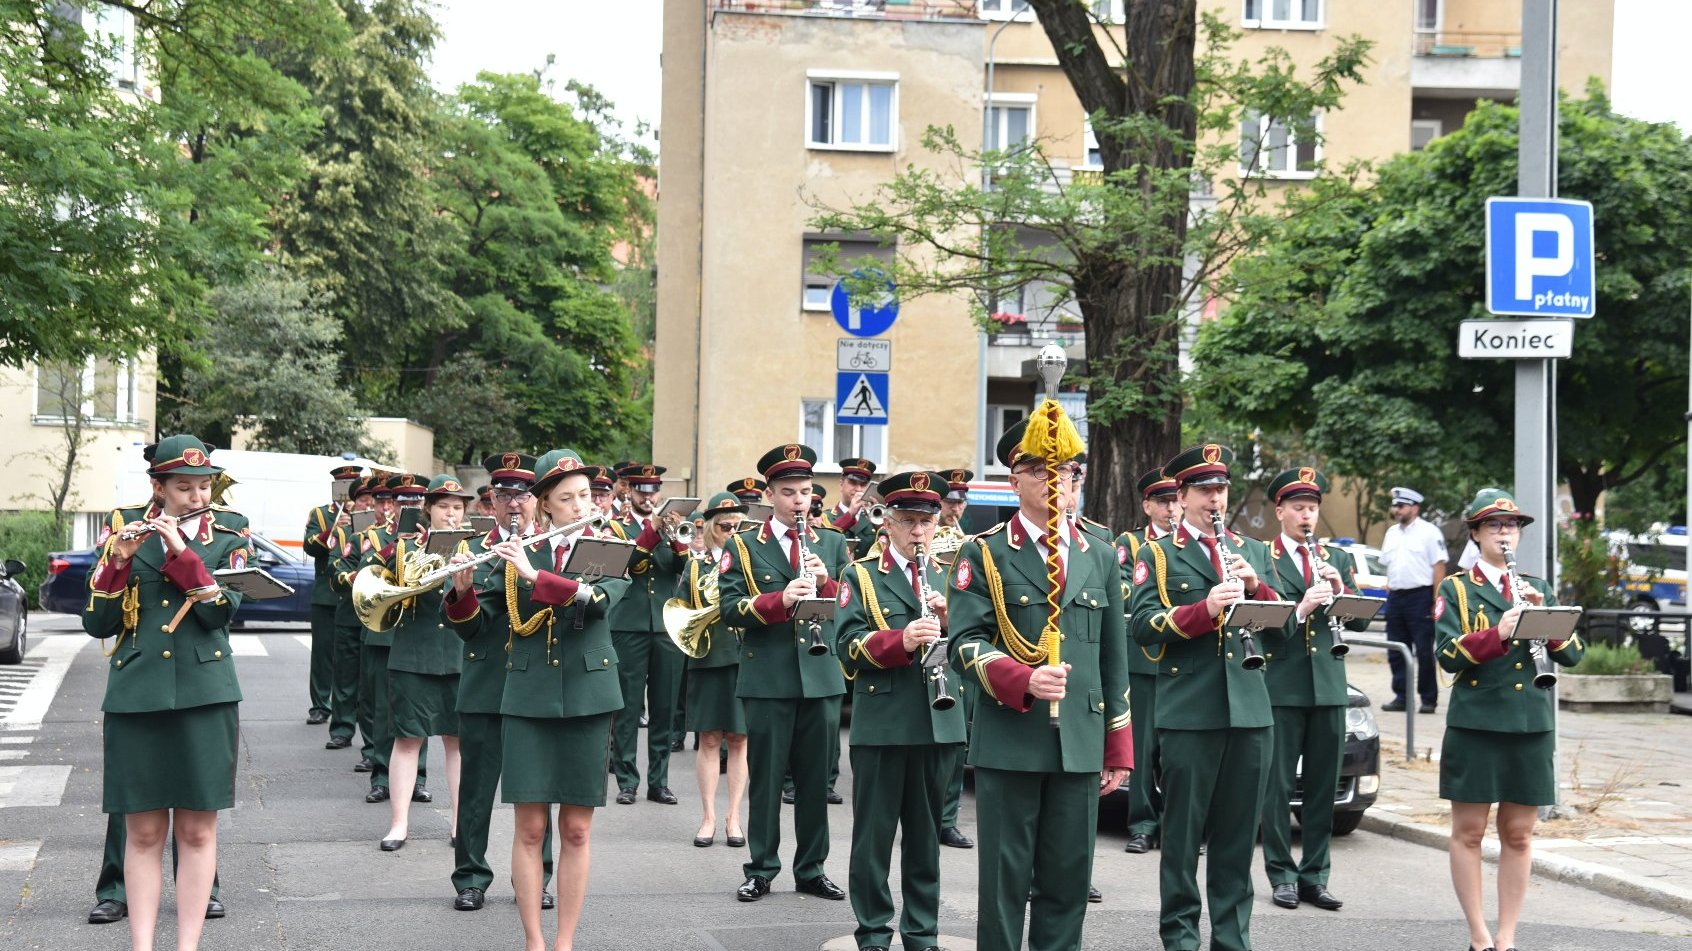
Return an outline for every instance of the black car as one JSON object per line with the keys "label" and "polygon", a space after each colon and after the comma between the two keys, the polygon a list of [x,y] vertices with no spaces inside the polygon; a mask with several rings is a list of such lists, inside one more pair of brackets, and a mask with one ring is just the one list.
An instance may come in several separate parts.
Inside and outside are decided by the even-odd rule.
{"label": "black car", "polygon": [[[1365,811],[1377,802],[1380,780],[1379,757],[1380,744],[1378,727],[1368,698],[1361,690],[1348,684],[1347,732],[1340,778],[1335,788],[1334,835],[1346,835],[1358,828]],[[1295,817],[1300,817],[1303,796],[1302,759],[1289,806]],[[1127,790],[1125,785],[1110,797],[1118,808],[1126,810]]]}
{"label": "black car", "polygon": [[0,664],[17,664],[21,662],[26,651],[28,606],[24,590],[15,579],[25,571],[25,564],[15,559],[6,559],[0,569]]}
{"label": "black car", "polygon": [[[299,553],[289,552],[262,535],[252,534],[250,538],[255,566],[262,567],[278,580],[294,589],[290,596],[260,601],[243,601],[233,622],[235,626],[292,621],[306,622],[310,621],[310,600],[315,567]],[[87,575],[95,560],[97,548],[53,553],[49,556],[48,577],[38,590],[38,600],[43,610],[77,615],[83,610],[88,598]]]}

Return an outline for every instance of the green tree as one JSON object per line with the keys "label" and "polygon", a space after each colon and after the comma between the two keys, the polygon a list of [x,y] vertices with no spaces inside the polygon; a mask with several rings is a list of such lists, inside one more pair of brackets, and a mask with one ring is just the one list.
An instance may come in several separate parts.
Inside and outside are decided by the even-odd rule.
{"label": "green tree", "polygon": [[[1482,216],[1486,197],[1515,193],[1518,113],[1511,107],[1484,104],[1462,129],[1382,165],[1372,185],[1327,180],[1291,202],[1292,212],[1258,254],[1235,263],[1239,297],[1223,318],[1203,328],[1194,355],[1199,371],[1195,397],[1209,412],[1277,432],[1296,431],[1341,474],[1391,479],[1431,487],[1430,506],[1455,512],[1475,490],[1508,474],[1513,420],[1513,366],[1507,361],[1459,360],[1454,349],[1460,320],[1485,317]],[[1594,83],[1583,100],[1562,103],[1558,194],[1592,201],[1596,214],[1598,317],[1577,327],[1572,359],[1557,362],[1559,475],[1569,486],[1577,512],[1592,513],[1602,492],[1631,484],[1656,470],[1684,442],[1685,326],[1689,272],[1683,252],[1692,245],[1692,144],[1671,126],[1623,118]]]}
{"label": "green tree", "polygon": [[[824,229],[873,233],[898,251],[890,270],[904,297],[936,292],[972,297],[984,322],[994,302],[1030,285],[1040,285],[1085,322],[1085,371],[1091,468],[1113,475],[1089,485],[1087,514],[1107,524],[1130,524],[1140,516],[1133,475],[1165,462],[1179,447],[1183,393],[1178,358],[1184,316],[1215,282],[1230,256],[1262,230],[1263,178],[1237,174],[1242,158],[1266,154],[1260,123],[1242,144],[1242,118],[1261,113],[1296,129],[1301,141],[1320,140],[1311,116],[1339,105],[1345,84],[1360,81],[1368,44],[1351,36],[1336,39],[1331,52],[1301,78],[1284,51],[1271,50],[1253,64],[1228,58],[1236,34],[1212,15],[1199,19],[1196,0],[1148,0],[1126,4],[1126,23],[1102,23],[1093,4],[1069,0],[1029,0],[1057,60],[1097,134],[1103,174],[1057,177],[1043,143],[1034,142],[984,154],[947,129],[929,128],[921,144],[940,159],[933,170],[910,165],[873,196],[846,209],[821,209],[815,224]],[[1190,200],[1197,182],[1215,189],[1215,203],[1196,216]],[[984,165],[992,170],[990,188],[968,183]]]}
{"label": "green tree", "polygon": [[235,428],[251,429],[251,448],[283,452],[335,454],[350,450],[373,457],[386,454],[368,440],[357,404],[337,379],[341,329],[333,319],[316,308],[308,284],[280,271],[255,275],[241,284],[215,288],[208,297],[216,313],[207,335],[195,343],[207,356],[188,367],[185,392],[194,395],[180,404],[170,425],[199,435],[218,445],[229,445]]}

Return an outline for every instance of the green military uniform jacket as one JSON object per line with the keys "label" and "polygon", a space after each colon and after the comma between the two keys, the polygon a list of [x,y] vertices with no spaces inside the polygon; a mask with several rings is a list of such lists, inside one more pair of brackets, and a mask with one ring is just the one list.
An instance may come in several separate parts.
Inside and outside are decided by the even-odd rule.
{"label": "green military uniform jacket", "polygon": [[[1455,677],[1447,719],[1449,726],[1506,733],[1535,733],[1553,730],[1552,691],[1534,688],[1535,666],[1528,641],[1499,642],[1496,623],[1511,606],[1497,587],[1487,580],[1479,565],[1443,579],[1434,606],[1436,634],[1436,659],[1440,666]],[[1546,644],[1553,662],[1566,667],[1577,664],[1586,648],[1577,631],[1567,642]],[[1524,575],[1521,579],[1543,595],[1545,606],[1556,606],[1556,598],[1544,579]]]}
{"label": "green military uniform jacket", "polygon": [[[845,685],[841,667],[832,653],[814,656],[807,653],[808,625],[790,621],[792,611],[782,605],[782,589],[797,576],[774,530],[781,526],[774,520],[731,536],[719,566],[719,590],[724,622],[743,630],[737,688],[739,698],[814,699],[844,695]],[[838,597],[838,584],[834,579],[847,563],[843,537],[837,533],[819,530],[808,528],[807,547],[822,560],[831,577],[818,591],[818,597]],[[822,638],[832,646],[837,618],[822,622]]]}
{"label": "green military uniform jacket", "polygon": [[[110,537],[130,522],[159,513],[150,503],[112,511],[99,559],[90,573],[90,597],[81,617],[85,632],[97,638],[117,637],[111,650],[107,685],[101,709],[108,713],[139,713],[182,709],[242,700],[227,630],[240,602],[240,594],[219,589],[211,573],[219,569],[246,567],[250,554],[245,517],[220,507],[202,519],[182,556],[170,555],[157,535],[146,537],[128,565],[118,567],[111,561],[114,543]],[[198,595],[193,606],[182,612],[191,595]]]}
{"label": "green military uniform jacket", "polygon": [[825,510],[819,528],[824,528],[841,533],[844,539],[851,544],[857,558],[868,556],[880,529],[872,524],[867,514],[862,512],[854,515],[837,505]]}
{"label": "green military uniform jacket", "polygon": [[[1264,673],[1244,668],[1238,628],[1232,626],[1219,633],[1217,620],[1210,617],[1205,602],[1210,589],[1221,581],[1205,548],[1182,523],[1176,533],[1142,545],[1132,580],[1133,590],[1130,611],[1134,641],[1150,650],[1164,649],[1158,665],[1156,718],[1159,729],[1192,730],[1268,727],[1274,722]],[[1229,547],[1244,556],[1261,580],[1255,599],[1275,601],[1274,572],[1267,545],[1229,532]],[[1267,650],[1269,631],[1254,634],[1260,651]]]}
{"label": "green military uniform jacket", "polygon": [[[1334,639],[1326,612],[1319,608],[1301,623],[1295,615],[1288,628],[1266,633],[1266,643],[1260,646],[1267,659],[1264,669],[1272,705],[1294,707],[1347,706],[1349,701],[1344,657],[1335,657],[1330,650]],[[1275,574],[1270,582],[1278,592],[1285,591],[1289,599],[1301,598],[1307,587],[1297,551],[1284,549],[1284,540],[1279,534],[1269,544]],[[1346,592],[1356,594],[1355,562],[1351,553],[1318,543],[1316,556],[1338,570]],[[1368,628],[1368,619],[1355,619],[1344,623],[1349,630],[1362,631]]]}
{"label": "green military uniform jacket", "polygon": [[[965,742],[964,710],[958,702],[942,712],[930,706],[929,670],[920,665],[920,653],[906,653],[903,644],[904,627],[921,616],[918,594],[912,589],[908,569],[900,569],[891,550],[853,561],[839,576],[836,652],[846,676],[853,682],[850,742],[855,746],[886,746],[952,744]],[[930,559],[925,577],[931,591],[944,592],[946,571]],[[959,679],[949,664],[940,669],[954,702],[960,695]]]}
{"label": "green military uniform jacket", "polygon": [[[442,617],[442,601],[447,583],[407,600],[401,607],[399,620],[385,632],[390,637],[389,670],[431,675],[457,675],[461,669],[461,644]],[[395,569],[413,552],[425,547],[427,534],[421,539],[394,538],[393,547],[366,552],[360,565],[376,565],[384,571],[391,583],[401,584]],[[459,551],[468,553],[468,546],[460,543]],[[409,577],[407,583],[417,580]]]}
{"label": "green military uniform jacket", "polygon": [[[708,669],[735,666],[740,662],[742,630],[727,625],[720,610],[717,617],[708,627],[708,650],[702,658],[687,657],[686,669]],[[685,567],[677,580],[677,597],[683,600],[694,610],[703,610],[707,605],[702,588],[709,574],[715,570],[720,559],[714,560],[707,556],[687,556]]]}
{"label": "green military uniform jacket", "polygon": [[1128,694],[1125,622],[1119,573],[1112,546],[1087,530],[1074,532],[1060,602],[1060,661],[1072,665],[1057,731],[1050,727],[1047,702],[1035,700],[1025,691],[1034,665],[1045,661],[1032,657],[1047,619],[1049,585],[1045,563],[1034,540],[1025,533],[1019,516],[965,542],[953,564],[947,594],[950,634],[966,677],[984,689],[985,699],[978,698],[970,738],[969,763],[985,768],[1046,772],[1089,772],[1133,766]]}
{"label": "green military uniform jacket", "polygon": [[[526,549],[530,563],[541,572],[533,585],[520,577],[512,565],[490,575],[487,592],[474,589],[461,597],[447,596],[444,608],[447,618],[466,642],[474,640],[484,629],[491,629],[496,638],[503,635],[506,676],[499,712],[504,715],[565,719],[622,710],[623,700],[617,676],[617,656],[612,645],[609,614],[630,583],[624,578],[606,578],[594,583],[592,598],[577,597],[584,589],[579,578],[553,573],[554,551],[550,542]],[[507,589],[514,590],[518,619],[510,616]],[[513,628],[517,622],[530,627],[528,635]]]}
{"label": "green military uniform jacket", "polygon": [[657,531],[644,528],[631,513],[624,519],[610,523],[610,529],[618,539],[635,541],[636,548],[629,566],[630,582],[627,591],[613,609],[610,621],[611,629],[618,632],[664,632],[662,606],[675,591],[676,580],[686,554],[676,552],[671,544],[663,541]]}
{"label": "green military uniform jacket", "polygon": [[330,544],[331,549],[327,561],[330,584],[337,597],[336,625],[351,627],[360,625],[351,601],[351,587],[362,559],[363,535],[353,535],[348,528],[336,528]]}
{"label": "green military uniform jacket", "polygon": [[314,582],[310,601],[312,605],[332,606],[338,604],[342,595],[333,586],[334,569],[331,563],[336,548],[337,530],[332,523],[341,507],[337,504],[318,505],[308,512],[303,538],[303,552],[314,561]]}
{"label": "green military uniform jacket", "polygon": [[[508,631],[492,625],[451,625],[462,642],[458,706],[459,713],[499,714],[503,696],[506,676],[505,663],[505,643]],[[494,558],[474,568],[472,587],[484,598],[503,598],[504,561]],[[484,536],[470,539],[467,552],[473,556],[481,555],[505,537],[497,527]]]}
{"label": "green military uniform jacket", "polygon": [[[1132,600],[1134,567],[1144,546],[1153,541],[1152,530],[1149,526],[1140,530],[1124,532],[1116,537],[1115,542],[1124,596],[1124,603],[1131,606]],[[1132,641],[1128,651],[1128,668],[1131,675],[1155,676],[1159,673],[1158,664],[1166,650],[1160,645],[1154,648]]]}

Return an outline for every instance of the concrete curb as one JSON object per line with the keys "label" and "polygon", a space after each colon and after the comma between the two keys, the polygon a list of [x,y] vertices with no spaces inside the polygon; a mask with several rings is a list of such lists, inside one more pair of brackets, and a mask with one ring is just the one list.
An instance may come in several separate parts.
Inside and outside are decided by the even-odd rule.
{"label": "concrete curb", "polygon": [[[1590,889],[1606,895],[1687,918],[1692,918],[1692,892],[1666,886],[1640,876],[1623,873],[1607,867],[1554,854],[1535,852],[1531,869],[1535,875]],[[1364,815],[1360,828],[1378,835],[1399,839],[1443,851],[1448,847],[1449,831],[1444,828],[1414,822],[1397,816],[1372,810]],[[1488,838],[1483,844],[1483,855],[1486,861],[1496,863],[1499,850],[1496,840]]]}

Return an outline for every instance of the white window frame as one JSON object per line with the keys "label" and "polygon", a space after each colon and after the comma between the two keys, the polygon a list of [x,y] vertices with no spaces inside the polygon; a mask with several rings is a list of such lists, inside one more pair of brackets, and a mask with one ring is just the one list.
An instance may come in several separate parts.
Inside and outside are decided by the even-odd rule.
{"label": "white window frame", "polygon": [[[808,70],[804,91],[804,135],[807,149],[885,153],[897,152],[899,141],[900,77],[898,72],[851,70]],[[842,111],[839,107],[840,83],[858,83],[867,86],[890,86],[888,143],[840,143],[840,124]],[[813,123],[813,88],[820,84],[831,85],[831,100],[833,104],[830,127],[831,142],[818,142],[811,138]],[[864,115],[868,124],[867,91]]]}
{"label": "white window frame", "polygon": [[[825,285],[806,280],[802,290],[802,310],[809,312],[832,312],[832,305],[833,284]],[[810,292],[819,289],[823,292],[823,299],[818,303],[813,303],[810,297]]]}
{"label": "white window frame", "polygon": [[[1307,170],[1294,167],[1286,170],[1271,169],[1264,166],[1260,160],[1252,167],[1248,168],[1242,160],[1239,164],[1240,174],[1245,177],[1255,177],[1276,180],[1311,180],[1318,176],[1324,149],[1320,137],[1323,121],[1323,115],[1319,113],[1312,117],[1311,124],[1319,139],[1314,146],[1313,163],[1315,167]],[[1266,114],[1258,116],[1259,132],[1257,143],[1257,155],[1258,159],[1269,150],[1267,143],[1270,124],[1275,121]],[[1287,125],[1287,151],[1296,167],[1298,146],[1297,126]]]}
{"label": "white window frame", "polygon": [[101,5],[86,11],[87,19],[86,31],[92,40],[102,46],[117,45],[104,60],[113,84],[124,89],[137,89],[141,80],[140,56],[138,50],[138,31],[133,12]]}
{"label": "white window frame", "polygon": [[[1241,25],[1246,28],[1313,31],[1326,29],[1326,0],[1318,0],[1316,19],[1308,22],[1302,18],[1302,0],[1286,0],[1289,11],[1295,14],[1291,17],[1284,19],[1273,17],[1273,6],[1278,0],[1241,0]],[[1254,3],[1260,8],[1261,15],[1254,17],[1250,16],[1251,8]]]}
{"label": "white window frame", "polygon": [[993,142],[990,147],[1000,151],[1006,151],[1004,140],[1009,110],[1027,109],[1027,136],[1021,145],[1029,145],[1037,141],[1036,119],[1037,95],[1029,93],[994,92],[987,95],[984,106],[984,122],[989,122],[995,108],[1000,110],[998,121],[988,133]]}
{"label": "white window frame", "polygon": [[[1018,20],[1031,23],[1036,17],[1032,6],[1026,5],[1026,0],[979,0],[978,5],[981,19],[993,21]],[[1022,9],[1016,9],[1016,2],[1024,2]]]}
{"label": "white window frame", "polygon": [[[96,414],[95,397],[98,387],[97,372],[100,368],[99,359],[91,355],[82,364],[80,385],[83,397],[78,407],[78,413],[85,424],[93,425],[128,426],[137,423],[137,388],[140,366],[136,358],[124,357],[111,360],[108,366],[113,374],[113,412],[109,417]],[[32,406],[31,421],[44,424],[56,424],[68,419],[60,413],[44,414],[41,402],[42,365],[35,364],[31,389]]]}
{"label": "white window frame", "polygon": [[1421,18],[1421,8],[1424,0],[1415,0],[1414,14],[1417,32],[1437,33],[1443,28],[1445,0],[1434,0],[1435,8],[1434,22],[1430,24],[1424,23]]}
{"label": "white window frame", "polygon": [[1103,171],[1102,153],[1097,162],[1092,161],[1092,153],[1099,150],[1098,138],[1091,124],[1090,117],[1085,117],[1084,121],[1083,138],[1083,154],[1076,168],[1081,170],[1098,171]]}
{"label": "white window frame", "polygon": [[1009,469],[998,462],[995,455],[995,449],[999,439],[1004,435],[1005,427],[1001,424],[1006,411],[1019,411],[1025,420],[1029,414],[1029,407],[1018,404],[990,404],[985,407],[986,421],[983,429],[987,439],[984,457],[987,461],[985,467],[985,474],[1002,475],[1008,474]]}
{"label": "white window frame", "polygon": [[1427,145],[1443,135],[1443,122],[1439,119],[1412,119],[1410,124],[1411,128],[1411,141],[1410,145],[1412,151],[1420,151],[1415,144],[1416,133],[1418,129],[1432,132],[1421,148],[1425,149]]}
{"label": "white window frame", "polygon": [[1113,25],[1119,25],[1125,22],[1124,0],[1090,0],[1089,7],[1094,16],[1101,22]]}
{"label": "white window frame", "polygon": [[[818,454],[816,469],[838,469],[839,462],[834,453],[836,430],[843,425],[851,431],[851,457],[869,458],[880,469],[886,469],[888,437],[888,426],[882,425],[871,426],[852,424],[839,424],[836,420],[836,408],[833,398],[802,397],[800,401],[797,435],[800,442],[808,445],[805,420],[807,404],[820,404],[824,413],[819,445],[811,446]],[[878,442],[873,448],[867,446],[871,442]]]}

